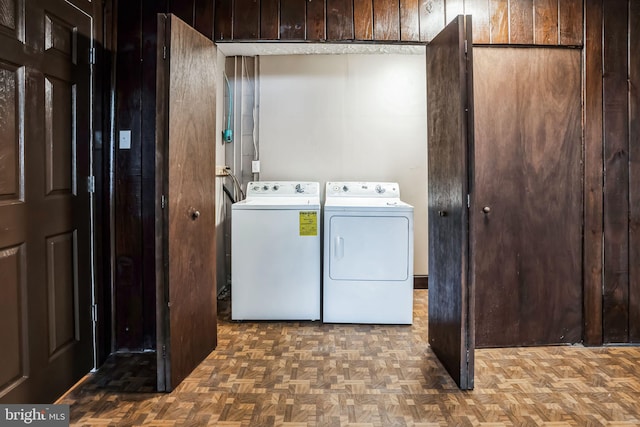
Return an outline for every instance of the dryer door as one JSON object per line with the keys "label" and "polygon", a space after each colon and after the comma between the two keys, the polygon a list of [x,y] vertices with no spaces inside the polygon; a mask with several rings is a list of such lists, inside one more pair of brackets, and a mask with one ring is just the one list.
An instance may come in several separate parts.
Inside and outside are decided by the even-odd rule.
{"label": "dryer door", "polygon": [[368,281],[406,281],[409,273],[410,223],[408,217],[398,216],[349,216],[335,215],[330,218],[330,238],[327,242],[330,246],[330,267],[329,272],[331,280]]}

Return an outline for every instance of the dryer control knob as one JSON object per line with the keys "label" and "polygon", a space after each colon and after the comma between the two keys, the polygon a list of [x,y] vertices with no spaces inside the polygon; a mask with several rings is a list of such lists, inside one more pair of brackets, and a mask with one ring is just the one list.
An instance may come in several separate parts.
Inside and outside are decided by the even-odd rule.
{"label": "dryer control knob", "polygon": [[349,190],[348,185],[347,187],[346,185],[342,187],[342,189],[345,193],[346,192]]}

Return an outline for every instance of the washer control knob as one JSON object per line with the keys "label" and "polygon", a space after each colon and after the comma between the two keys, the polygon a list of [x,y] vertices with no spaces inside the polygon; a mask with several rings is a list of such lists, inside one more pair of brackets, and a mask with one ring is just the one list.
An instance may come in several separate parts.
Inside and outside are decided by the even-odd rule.
{"label": "washer control knob", "polygon": [[345,192],[349,191],[349,190],[348,186],[344,185],[342,188],[343,191]]}
{"label": "washer control knob", "polygon": [[304,188],[300,185],[302,184],[296,184],[295,189],[296,193],[304,193]]}
{"label": "washer control knob", "polygon": [[375,189],[378,194],[383,194],[386,190],[387,189],[383,188],[379,183],[378,185],[376,185]]}
{"label": "washer control knob", "polygon": [[269,187],[268,185],[264,185],[263,188],[264,191],[266,191],[270,188]]}
{"label": "washer control knob", "polygon": [[278,185],[274,185],[272,188],[273,191],[277,191],[279,188],[279,186]]}

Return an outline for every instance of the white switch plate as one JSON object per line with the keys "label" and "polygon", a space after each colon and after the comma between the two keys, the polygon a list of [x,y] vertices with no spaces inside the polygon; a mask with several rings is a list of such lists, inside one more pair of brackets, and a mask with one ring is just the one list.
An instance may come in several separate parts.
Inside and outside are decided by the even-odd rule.
{"label": "white switch plate", "polygon": [[131,149],[131,130],[121,130],[119,133],[119,148],[122,149]]}
{"label": "white switch plate", "polygon": [[260,173],[260,161],[258,160],[254,160],[256,161],[252,161],[252,173]]}

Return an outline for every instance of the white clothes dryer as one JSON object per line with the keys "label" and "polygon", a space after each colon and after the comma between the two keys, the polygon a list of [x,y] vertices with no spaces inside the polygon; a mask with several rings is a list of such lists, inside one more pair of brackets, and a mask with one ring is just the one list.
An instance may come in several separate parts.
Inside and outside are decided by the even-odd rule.
{"label": "white clothes dryer", "polygon": [[231,320],[319,320],[321,291],[320,212],[319,183],[315,182],[249,182],[246,199],[232,205]]}
{"label": "white clothes dryer", "polygon": [[323,322],[332,323],[412,324],[413,315],[413,206],[401,201],[398,183],[376,182],[327,182],[326,187],[326,198],[324,206],[323,312]]}

